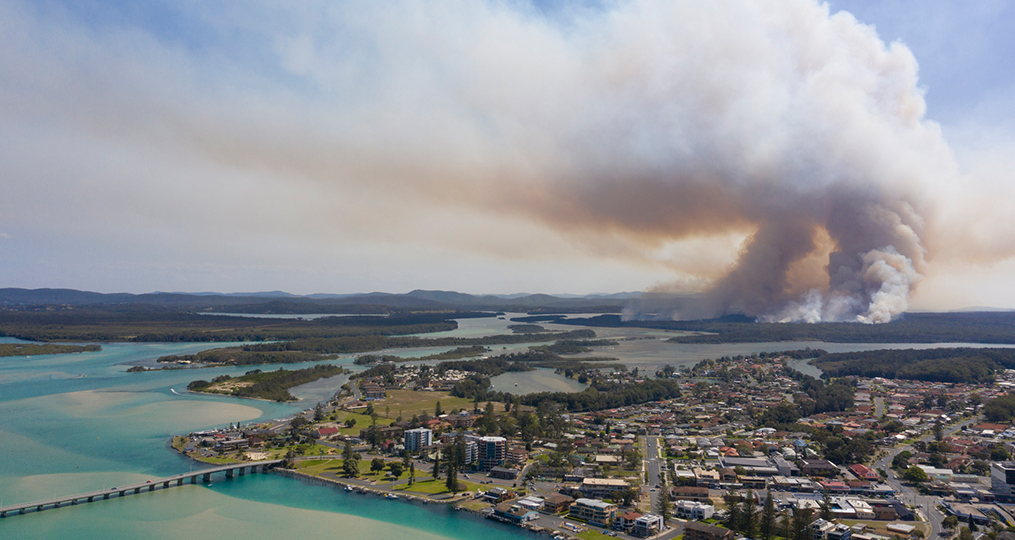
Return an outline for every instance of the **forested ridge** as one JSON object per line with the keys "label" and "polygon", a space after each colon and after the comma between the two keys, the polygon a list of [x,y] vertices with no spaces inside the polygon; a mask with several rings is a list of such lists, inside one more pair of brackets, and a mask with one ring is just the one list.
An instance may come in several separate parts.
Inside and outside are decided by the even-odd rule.
{"label": "forested ridge", "polygon": [[696,334],[675,336],[669,340],[678,343],[704,343],[708,344],[754,342],[797,341],[819,341],[845,343],[932,343],[949,342],[1015,344],[1015,313],[1008,312],[970,313],[908,313],[896,320],[883,324],[835,323],[769,323],[755,322],[744,316],[731,316],[713,320],[685,321],[661,320],[624,320],[618,315],[602,315],[584,318],[567,318],[557,315],[547,315],[520,317],[511,320],[526,323],[550,322],[560,324],[596,327],[618,327],[647,328],[691,332]]}
{"label": "forested ridge", "polygon": [[324,317],[311,320],[202,315],[149,306],[133,306],[128,309],[79,309],[55,311],[32,311],[0,310],[0,335],[34,341],[177,342],[217,342],[291,340],[306,338],[331,338],[343,336],[389,336],[447,331],[458,328],[454,318],[471,314],[451,312],[391,315],[386,317],[374,316]]}
{"label": "forested ridge", "polygon": [[1015,348],[938,348],[934,349],[877,350],[873,351],[823,354],[810,363],[823,370],[825,376],[832,377],[850,376],[873,377],[959,383],[982,383],[992,381],[996,372],[1005,369],[1015,369]]}

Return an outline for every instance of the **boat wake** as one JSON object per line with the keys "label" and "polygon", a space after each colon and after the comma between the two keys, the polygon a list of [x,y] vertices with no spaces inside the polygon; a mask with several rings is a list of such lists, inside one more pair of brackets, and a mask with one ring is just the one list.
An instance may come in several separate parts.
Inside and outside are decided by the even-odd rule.
{"label": "boat wake", "polygon": [[172,388],[170,388],[170,390],[173,394],[182,396],[186,394],[185,393],[181,393]]}

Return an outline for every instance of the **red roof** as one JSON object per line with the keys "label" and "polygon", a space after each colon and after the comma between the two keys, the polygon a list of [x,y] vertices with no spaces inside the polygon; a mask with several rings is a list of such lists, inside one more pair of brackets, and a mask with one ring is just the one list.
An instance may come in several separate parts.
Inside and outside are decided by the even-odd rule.
{"label": "red roof", "polygon": [[318,429],[318,434],[321,436],[333,435],[338,433],[338,428],[334,427],[325,427]]}

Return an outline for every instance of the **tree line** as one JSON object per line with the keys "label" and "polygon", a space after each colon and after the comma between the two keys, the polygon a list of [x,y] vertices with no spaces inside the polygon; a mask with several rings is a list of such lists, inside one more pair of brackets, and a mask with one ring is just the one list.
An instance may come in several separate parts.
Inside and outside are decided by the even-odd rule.
{"label": "tree line", "polygon": [[308,368],[290,371],[280,368],[276,371],[268,371],[254,370],[242,376],[234,377],[227,375],[221,375],[209,381],[197,380],[188,384],[188,390],[197,391],[206,391],[215,384],[232,380],[238,382],[251,384],[234,388],[229,395],[237,397],[257,398],[283,402],[297,400],[288,392],[290,388],[343,373],[347,370],[341,367],[329,364],[319,364]]}
{"label": "tree line", "polygon": [[821,368],[827,377],[851,376],[874,377],[956,383],[985,383],[993,381],[995,373],[1000,370],[1015,368],[1015,348],[937,348],[922,350],[909,349],[903,350],[882,350],[859,352],[825,354],[810,363],[815,366]]}

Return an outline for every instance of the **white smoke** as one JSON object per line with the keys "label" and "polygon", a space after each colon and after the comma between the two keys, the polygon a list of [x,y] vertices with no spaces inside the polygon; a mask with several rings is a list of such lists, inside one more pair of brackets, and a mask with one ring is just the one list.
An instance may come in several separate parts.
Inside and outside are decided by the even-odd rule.
{"label": "white smoke", "polygon": [[883,323],[891,321],[893,317],[902,313],[907,309],[909,293],[923,277],[915,269],[910,259],[900,254],[890,246],[880,250],[874,250],[864,255],[864,268],[862,274],[866,287],[871,290],[869,306],[866,313],[857,316],[856,321],[866,323]]}
{"label": "white smoke", "polygon": [[808,323],[853,321],[867,324],[888,322],[908,309],[909,294],[923,276],[915,270],[911,259],[898,253],[892,245],[881,249],[872,250],[862,255],[863,267],[860,274],[863,285],[863,296],[844,294],[838,291],[827,293],[814,289],[810,290],[801,301],[790,301],[784,308],[773,314],[762,315],[759,319],[765,322],[804,322]]}

